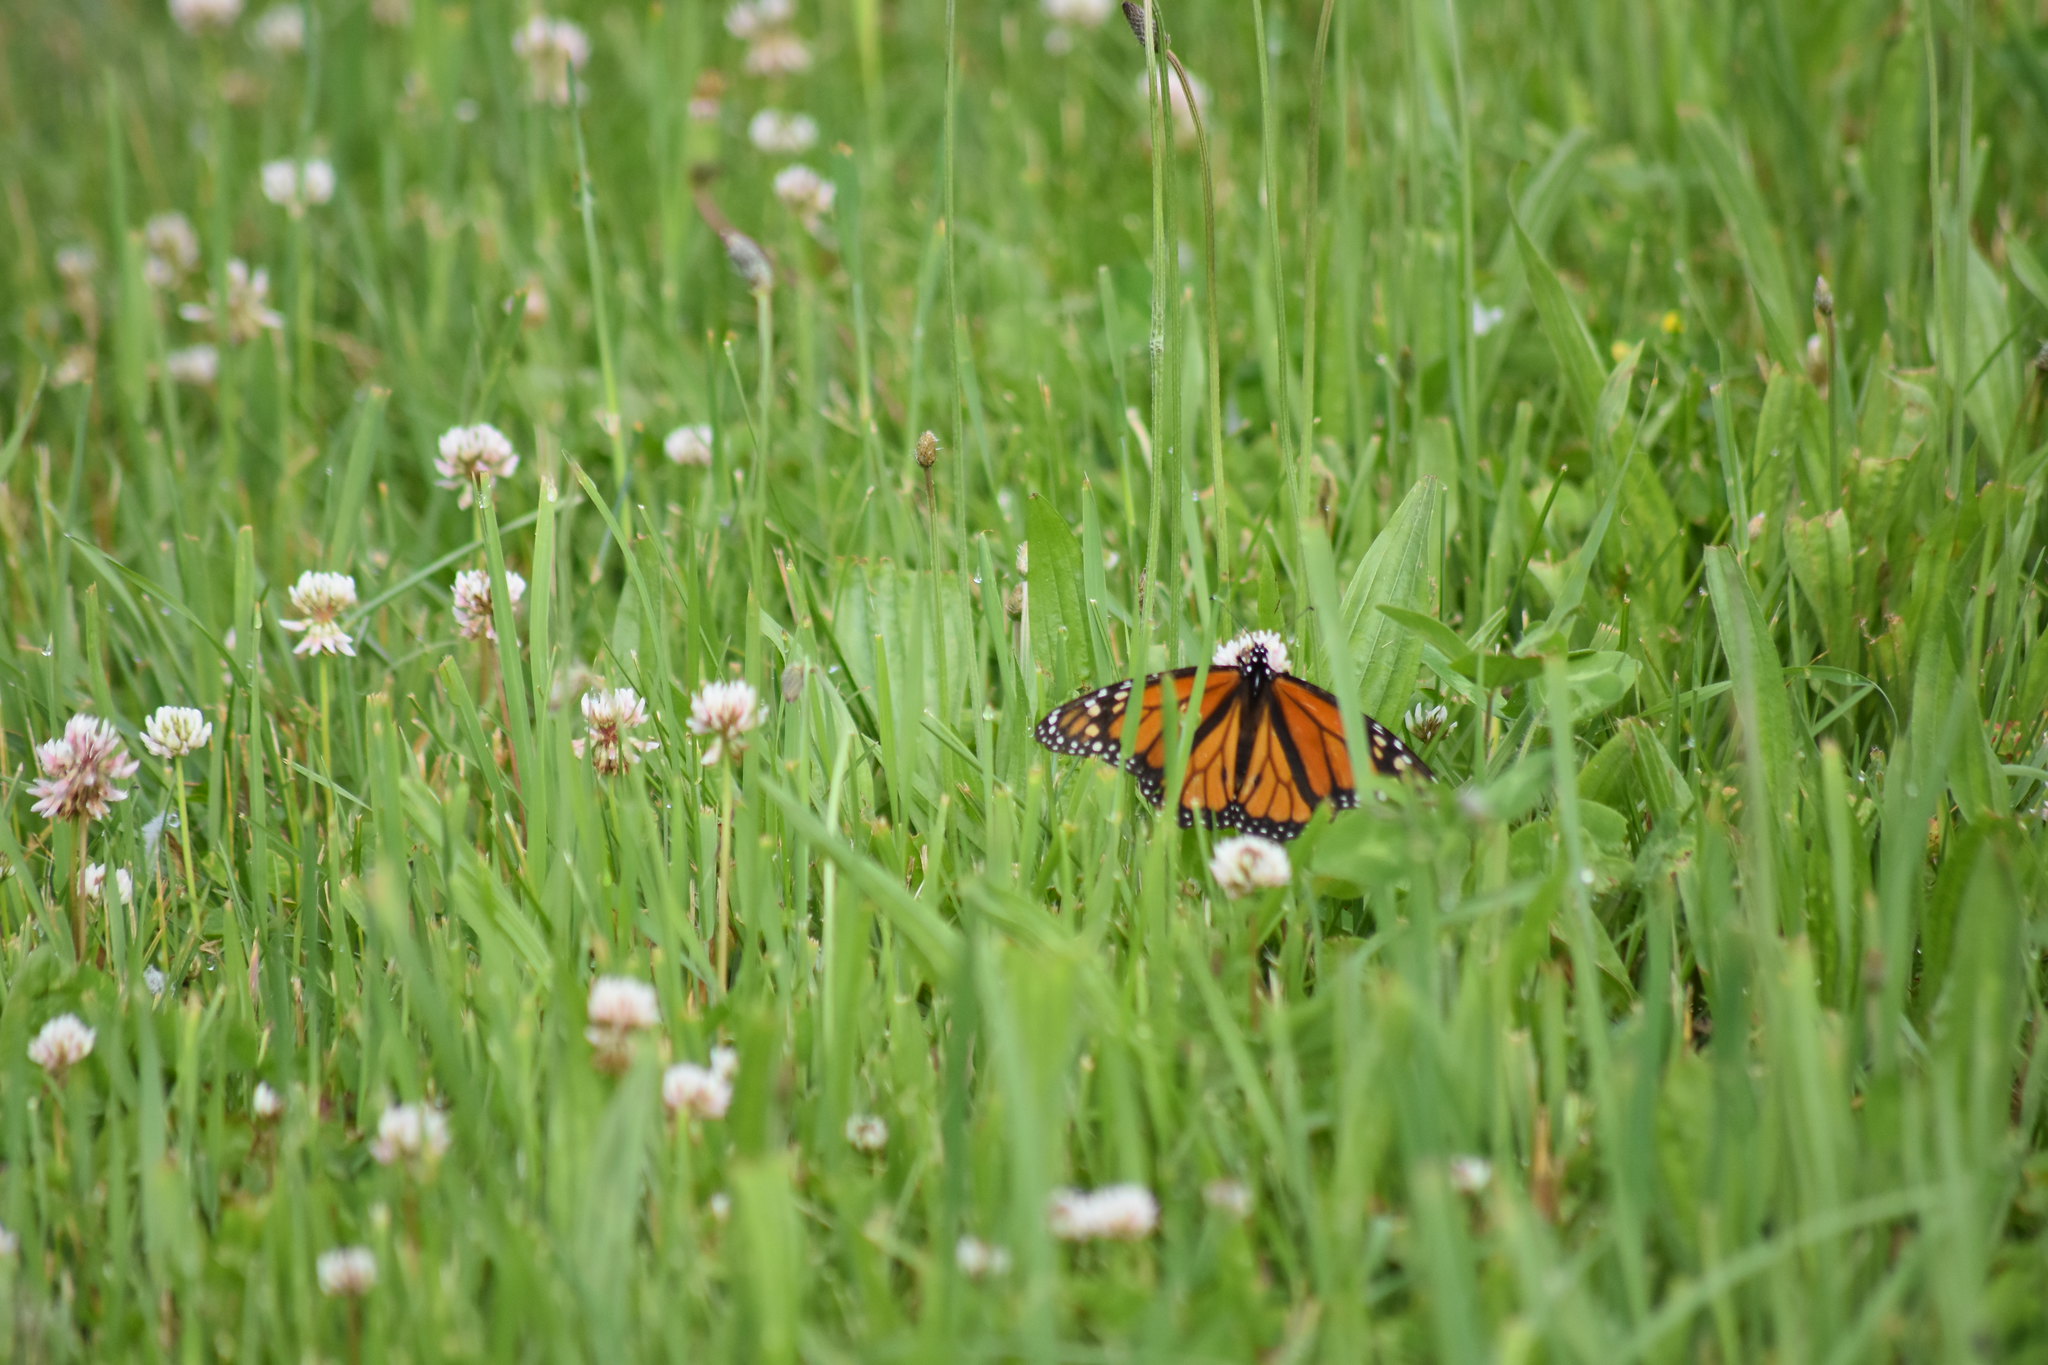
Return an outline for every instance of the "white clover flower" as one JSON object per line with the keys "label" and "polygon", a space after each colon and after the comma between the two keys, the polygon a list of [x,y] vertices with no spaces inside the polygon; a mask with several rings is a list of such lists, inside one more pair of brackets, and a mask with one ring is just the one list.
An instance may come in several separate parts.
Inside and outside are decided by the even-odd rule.
{"label": "white clover flower", "polygon": [[795,13],[794,0],[743,0],[728,9],[725,19],[726,28],[732,36],[743,41],[751,41],[767,30],[786,26],[793,21]]}
{"label": "white clover flower", "polygon": [[1102,1240],[1140,1241],[1158,1229],[1159,1209],[1155,1195],[1141,1184],[1125,1183],[1090,1191],[1063,1189],[1055,1191],[1048,1206],[1048,1228],[1057,1239],[1079,1242]]}
{"label": "white clover flower", "polygon": [[198,709],[165,705],[153,712],[145,723],[143,738],[144,747],[158,758],[179,759],[204,748],[211,738],[213,727]]}
{"label": "white clover flower", "polygon": [[136,774],[140,764],[126,752],[122,738],[111,724],[82,713],[69,719],[63,735],[36,747],[37,763],[43,775],[32,783],[31,791],[37,798],[32,811],[50,820],[71,819],[97,820],[106,817],[112,804],[127,799],[128,792],[114,784]]}
{"label": "white clover flower", "polygon": [[287,56],[301,53],[306,45],[307,21],[305,10],[296,4],[282,4],[271,7],[258,17],[251,31],[251,41],[259,49],[274,56]]}
{"label": "white clover flower", "polygon": [[73,244],[61,248],[55,253],[54,260],[55,269],[61,280],[68,286],[78,287],[88,284],[97,273],[99,266],[98,254],[92,246],[83,244]]}
{"label": "white clover flower", "polygon": [[1447,708],[1444,704],[1427,705],[1418,701],[1406,714],[1404,724],[1409,733],[1418,743],[1428,744],[1439,735],[1456,727],[1449,722]]}
{"label": "white clover flower", "polygon": [[1219,645],[1212,656],[1212,666],[1246,669],[1262,668],[1272,673],[1286,673],[1292,661],[1286,643],[1275,631],[1254,630],[1244,632]]}
{"label": "white clover flower", "polygon": [[1472,1155],[1458,1155],[1450,1158],[1447,1164],[1448,1181],[1453,1189],[1459,1193],[1476,1195],[1481,1192],[1490,1184],[1493,1174],[1493,1164],[1483,1157]]}
{"label": "white clover flower", "polygon": [[1042,8],[1047,18],[1056,24],[1087,29],[1099,28],[1116,9],[1116,0],[1042,0]]}
{"label": "white clover flower", "polygon": [[217,381],[220,367],[219,349],[208,343],[170,350],[165,357],[166,372],[173,382],[198,387],[210,387]]}
{"label": "white clover flower", "polygon": [[642,754],[659,748],[658,741],[635,738],[629,732],[649,723],[650,718],[644,702],[632,688],[624,687],[613,690],[594,689],[583,694],[581,705],[586,724],[586,736],[572,741],[573,752],[579,757],[589,754],[594,770],[602,775],[615,775],[626,771],[639,761]]}
{"label": "white clover flower", "polygon": [[1006,1275],[1011,1267],[1011,1256],[1003,1246],[991,1244],[971,1235],[964,1235],[956,1242],[955,1257],[957,1268],[970,1280],[979,1281]]}
{"label": "white clover flower", "polygon": [[243,9],[243,0],[169,0],[169,11],[175,23],[189,34],[222,30],[233,24]]}
{"label": "white clover flower", "polygon": [[330,572],[305,571],[289,591],[290,606],[301,618],[279,622],[286,631],[306,635],[293,650],[296,655],[337,654],[353,657],[355,653],[353,638],[338,625],[338,617],[358,604],[353,576]]}
{"label": "white clover flower", "polygon": [[258,1081],[252,1094],[251,1113],[260,1122],[266,1123],[274,1121],[283,1113],[285,1102],[283,1096],[266,1081]]}
{"label": "white clover flower", "polygon": [[617,976],[604,976],[593,982],[587,1001],[587,1014],[591,1027],[609,1032],[630,1032],[658,1027],[660,1020],[658,997],[652,985],[633,978]]}
{"label": "white clover flower", "polygon": [[879,1153],[886,1147],[889,1137],[889,1129],[885,1120],[879,1116],[868,1114],[854,1114],[847,1119],[844,1130],[846,1141],[857,1150],[869,1154]]}
{"label": "white clover flower", "polygon": [[591,54],[590,42],[584,30],[572,21],[537,14],[515,33],[512,44],[514,53],[527,65],[530,97],[537,102],[566,107],[571,101],[571,72],[579,73],[586,66]]}
{"label": "white clover flower", "polygon": [[1256,835],[1241,835],[1218,841],[1210,862],[1210,871],[1218,885],[1230,899],[1237,899],[1260,889],[1287,886],[1291,881],[1291,863],[1283,845]]}
{"label": "white clover flower", "polygon": [[316,1273],[320,1292],[329,1297],[360,1297],[366,1295],[378,1282],[378,1264],[374,1253],[369,1247],[357,1245],[336,1248],[320,1253],[316,1263]]}
{"label": "white clover flower", "polygon": [[[453,611],[457,632],[461,638],[496,640],[491,579],[487,572],[479,570],[458,571],[453,587]],[[522,599],[527,587],[526,580],[516,572],[506,570],[507,591],[514,606]]]}
{"label": "white clover flower", "polygon": [[707,1201],[706,1209],[715,1222],[723,1224],[730,1218],[732,1203],[729,1193],[721,1190],[712,1194]]}
{"label": "white clover flower", "polygon": [[1204,1200],[1211,1208],[1232,1218],[1241,1220],[1249,1216],[1253,1206],[1253,1194],[1250,1186],[1244,1181],[1231,1178],[1219,1178],[1205,1184],[1202,1191]]}
{"label": "white clover flower", "polygon": [[77,892],[82,899],[89,902],[98,903],[103,902],[107,869],[103,863],[88,863],[80,870],[77,882]]}
{"label": "white clover flower", "polygon": [[771,155],[800,155],[812,148],[818,140],[817,122],[807,115],[766,108],[754,115],[748,126],[749,138],[758,151]]}
{"label": "white clover flower", "polygon": [[130,871],[124,867],[113,870],[113,879],[118,903],[123,906],[131,905],[134,898],[134,880]]}
{"label": "white clover flower", "polygon": [[511,478],[520,462],[509,438],[493,425],[481,423],[469,426],[457,426],[442,434],[437,443],[438,455],[434,463],[438,487],[460,491],[458,506],[470,508],[480,486],[487,487],[487,480]]}
{"label": "white clover flower", "polygon": [[1476,337],[1485,337],[1505,320],[1506,312],[1503,307],[1490,307],[1475,298],[1471,307],[1471,330]]}
{"label": "white clover flower", "polygon": [[664,438],[663,449],[667,458],[679,466],[709,466],[713,459],[713,429],[707,424],[678,426]]}
{"label": "white clover flower", "polygon": [[736,1049],[723,1045],[711,1048],[709,1055],[709,1066],[712,1073],[718,1077],[729,1082],[736,1077],[739,1067],[739,1055]]}
{"label": "white clover flower", "polygon": [[807,42],[792,31],[780,30],[761,34],[749,47],[743,63],[744,68],[749,74],[766,77],[799,74],[809,70],[813,64],[813,54]]}
{"label": "white clover flower", "polygon": [[167,975],[160,967],[151,966],[146,968],[143,974],[143,981],[146,989],[152,997],[160,997],[164,992],[168,983]]}
{"label": "white clover flower", "polygon": [[765,711],[754,688],[744,680],[704,683],[693,697],[689,728],[694,734],[716,736],[701,760],[707,765],[718,763],[729,753],[736,756],[745,749],[745,736],[764,722]]}
{"label": "white clover flower", "polygon": [[84,1060],[93,1051],[96,1033],[73,1013],[63,1013],[49,1020],[38,1033],[27,1049],[28,1058],[60,1081],[72,1066]]}
{"label": "white clover flower", "polygon": [[302,216],[308,207],[323,205],[332,199],[336,185],[336,176],[331,163],[318,158],[299,161],[284,159],[265,162],[261,168],[261,187],[265,198],[275,205],[286,208],[293,218]]}
{"label": "white clover flower", "polygon": [[588,1025],[584,1034],[594,1049],[593,1063],[601,1071],[614,1074],[625,1070],[632,1060],[632,1040],[637,1033],[659,1027],[660,1015],[657,994],[651,985],[631,978],[610,976],[600,977],[592,984],[587,1003]]}
{"label": "white clover flower", "polygon": [[809,226],[833,212],[837,189],[832,181],[825,179],[809,166],[794,164],[779,171],[774,180],[774,191],[783,204]]}
{"label": "white clover flower", "polygon": [[197,266],[200,254],[200,244],[195,230],[185,214],[173,211],[154,215],[147,220],[143,229],[143,242],[147,255],[143,269],[145,282],[155,288],[164,289],[177,285]]}
{"label": "white clover flower", "polygon": [[90,345],[76,345],[66,349],[55,368],[51,372],[50,383],[53,388],[61,389],[74,387],[88,383],[94,378],[97,370],[97,358]]}
{"label": "white clover flower", "polygon": [[718,1074],[716,1069],[681,1063],[668,1068],[663,1076],[662,1091],[664,1103],[671,1115],[707,1120],[717,1120],[725,1117],[733,1097],[733,1087],[730,1080]]}
{"label": "white clover flower", "polygon": [[212,323],[218,318],[224,321],[229,342],[238,345],[254,339],[267,330],[280,330],[283,325],[282,315],[268,307],[269,279],[266,268],[253,269],[239,258],[228,261],[226,297],[224,305],[218,300],[207,304],[189,303],[180,306],[180,316],[194,323]]}
{"label": "white clover flower", "polygon": [[371,1146],[371,1155],[379,1164],[387,1166],[403,1162],[429,1168],[438,1163],[453,1143],[446,1115],[438,1108],[424,1103],[395,1105],[387,1108],[380,1117],[377,1136]]}

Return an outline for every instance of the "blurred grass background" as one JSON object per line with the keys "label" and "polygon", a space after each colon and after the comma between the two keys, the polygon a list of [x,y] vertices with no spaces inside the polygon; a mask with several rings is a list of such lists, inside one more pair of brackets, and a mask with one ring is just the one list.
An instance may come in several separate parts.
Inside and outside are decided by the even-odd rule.
{"label": "blurred grass background", "polygon": [[[259,14],[196,37],[147,0],[15,0],[0,17],[0,621],[0,1225],[9,1358],[350,1359],[2013,1360],[2048,1354],[2041,831],[2048,788],[2041,510],[2048,17],[2026,3],[1174,0],[1163,26],[1208,97],[1217,251],[1211,300],[1197,146],[1145,100],[1146,54],[1111,14],[909,0],[799,6],[809,70],[754,76],[717,6],[565,4],[592,46],[577,111],[530,99],[513,5],[311,3],[298,52],[258,44]],[[1424,750],[1445,784],[1312,829],[1289,890],[1228,902],[1204,872],[1211,837],[1153,819],[1125,778],[1041,752],[1030,726],[1076,688],[1187,661],[1247,625],[1287,631],[1301,671],[1386,721],[1441,703],[1452,727]],[[178,774],[151,759],[88,853],[136,879],[72,947],[71,837],[29,812],[34,746],[87,709],[131,736],[158,704],[201,706],[217,734]],[[729,991],[711,970],[725,776],[682,725],[700,682],[747,678],[772,704],[731,797],[729,897],[740,945]],[[662,747],[625,779],[599,780],[569,752],[592,673],[648,697]],[[1131,1180],[1158,1192],[1162,1227],[1143,1244],[1064,1247],[1045,1226],[1050,1191]],[[654,982],[665,1024],[623,1076],[592,1070],[583,1001],[600,972]],[[357,576],[357,659],[294,659],[284,589],[309,568]],[[476,512],[433,484],[437,435],[477,420],[505,429],[524,462]],[[741,1056],[730,1116],[679,1128],[662,1114],[658,1070],[724,1040]],[[366,1140],[389,1103],[443,1105],[455,1146],[430,1177],[374,1164]],[[459,568],[533,581],[503,653],[455,636],[448,587]],[[179,311],[226,288],[231,259],[265,269],[281,325],[237,346]],[[261,194],[264,161],[317,155],[337,170],[334,198],[294,217]],[[93,1058],[54,1081],[27,1060],[28,1039],[64,1010],[99,1030]],[[144,222],[178,211],[202,244],[189,279],[152,284]],[[382,1274],[360,1303],[322,1298],[315,1258],[360,1242]],[[775,198],[774,175],[800,158],[838,191],[814,232]],[[748,124],[767,107],[810,115],[822,135],[798,158],[755,148]],[[726,219],[771,253],[774,287],[750,295],[713,227]],[[1009,1273],[976,1282],[954,1260],[964,1234],[1008,1249]],[[709,467],[671,464],[662,436],[697,422],[715,431]],[[212,383],[176,380],[172,352],[219,343]],[[854,1113],[888,1119],[880,1155],[842,1136]],[[1250,1188],[1246,1218],[1203,1197],[1218,1178]],[[259,1080],[286,1097],[277,1123],[251,1115]]]}

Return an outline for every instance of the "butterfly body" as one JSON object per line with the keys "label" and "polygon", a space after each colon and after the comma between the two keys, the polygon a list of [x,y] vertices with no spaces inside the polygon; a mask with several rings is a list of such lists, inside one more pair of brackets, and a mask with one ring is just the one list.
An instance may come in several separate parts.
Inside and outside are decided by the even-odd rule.
{"label": "butterfly body", "polygon": [[[1298,835],[1324,800],[1341,810],[1357,805],[1356,779],[1339,706],[1332,694],[1288,673],[1286,645],[1271,632],[1248,632],[1218,648],[1198,699],[1192,697],[1199,669],[1183,668],[1082,693],[1049,714],[1035,730],[1036,739],[1053,752],[1123,764],[1155,807],[1165,804],[1165,707],[1186,710],[1192,698],[1194,734],[1177,812],[1181,825],[1224,826],[1282,841]],[[1435,777],[1427,765],[1396,736],[1368,716],[1365,722],[1372,766],[1383,775]],[[1135,713],[1137,729],[1128,759],[1123,758],[1123,729]]]}

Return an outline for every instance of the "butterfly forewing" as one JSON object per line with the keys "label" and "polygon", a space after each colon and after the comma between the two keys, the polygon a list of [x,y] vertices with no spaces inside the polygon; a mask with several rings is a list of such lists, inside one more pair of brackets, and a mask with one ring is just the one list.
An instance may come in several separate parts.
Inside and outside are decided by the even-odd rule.
{"label": "butterfly forewing", "polygon": [[[1194,713],[1195,731],[1177,813],[1180,823],[1230,827],[1284,841],[1299,834],[1323,801],[1343,810],[1357,805],[1356,779],[1338,704],[1329,692],[1286,674],[1269,674],[1265,687],[1255,689],[1238,668],[1212,667]],[[1177,709],[1186,707],[1198,670],[1189,668],[1151,676],[1139,687],[1127,681],[1085,693],[1051,712],[1036,729],[1036,739],[1054,752],[1118,763],[1133,691],[1138,695],[1137,728],[1125,766],[1155,806],[1163,805],[1166,758],[1165,703],[1170,696]],[[1381,775],[1435,777],[1427,765],[1391,732],[1369,717],[1364,720],[1371,764]]]}

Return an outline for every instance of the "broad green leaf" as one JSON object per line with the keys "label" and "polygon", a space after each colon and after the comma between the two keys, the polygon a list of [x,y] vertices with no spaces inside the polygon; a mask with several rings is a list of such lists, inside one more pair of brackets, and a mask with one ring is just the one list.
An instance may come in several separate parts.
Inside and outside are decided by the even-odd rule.
{"label": "broad green leaf", "polygon": [[1787,370],[1798,370],[1803,363],[1802,310],[1756,182],[1727,131],[1710,114],[1696,113],[1684,120],[1685,137],[1728,223],[1763,322],[1771,358]]}
{"label": "broad green leaf", "polygon": [[1080,544],[1067,523],[1045,498],[1033,494],[1027,506],[1028,573],[1033,649],[1041,668],[1054,680],[1054,695],[1061,695],[1085,679],[1091,656],[1088,616],[1084,604],[1084,571]]}
{"label": "broad green leaf", "polygon": [[1377,609],[1392,606],[1426,613],[1435,606],[1436,589],[1431,558],[1444,486],[1432,479],[1423,479],[1413,487],[1366,552],[1344,593],[1340,609],[1350,644],[1351,655],[1359,670],[1358,704],[1367,715],[1384,716],[1398,711],[1408,701],[1422,657],[1423,639]]}
{"label": "broad green leaf", "polygon": [[1599,354],[1575,304],[1570,299],[1556,273],[1518,222],[1514,229],[1524,269],[1542,329],[1559,366],[1566,394],[1590,440],[1599,429],[1600,398],[1605,382]]}
{"label": "broad green leaf", "polygon": [[1766,621],[1739,564],[1726,546],[1706,550],[1706,581],[1729,668],[1739,741],[1753,779],[1765,788],[1752,798],[1764,802],[1774,817],[1792,826],[1799,805],[1793,724],[1781,664]]}
{"label": "broad green leaf", "polygon": [[1830,663],[1842,668],[1858,668],[1860,636],[1855,624],[1856,589],[1852,540],[1847,513],[1838,508],[1820,517],[1788,519],[1785,526],[1785,543],[1791,571],[1819,619]]}

